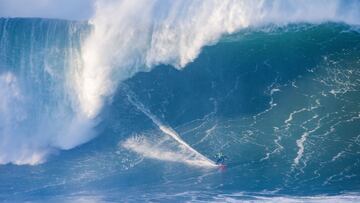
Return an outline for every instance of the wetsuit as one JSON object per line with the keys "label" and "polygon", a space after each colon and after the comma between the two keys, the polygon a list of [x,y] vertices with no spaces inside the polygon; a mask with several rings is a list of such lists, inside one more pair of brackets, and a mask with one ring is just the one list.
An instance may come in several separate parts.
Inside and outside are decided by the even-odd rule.
{"label": "wetsuit", "polygon": [[217,165],[221,165],[224,164],[227,157],[222,154],[223,153],[218,153],[216,156],[216,163]]}

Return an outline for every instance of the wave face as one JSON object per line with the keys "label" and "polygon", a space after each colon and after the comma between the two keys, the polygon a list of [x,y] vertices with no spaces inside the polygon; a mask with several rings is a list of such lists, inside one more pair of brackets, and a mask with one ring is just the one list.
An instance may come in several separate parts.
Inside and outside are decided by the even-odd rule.
{"label": "wave face", "polygon": [[[280,28],[250,29],[222,38],[218,44],[205,48],[195,61],[187,65],[183,71],[177,71],[168,66],[159,66],[150,73],[141,73],[125,82],[137,95],[139,100],[153,112],[176,130],[191,146],[210,157],[216,152],[220,151],[230,156],[229,169],[217,186],[212,185],[211,180],[205,181],[216,188],[236,191],[239,187],[259,191],[265,190],[293,192],[300,191],[315,192],[358,191],[359,151],[359,133],[360,111],[358,102],[360,86],[360,33],[347,25],[329,23],[320,25],[298,24]],[[198,181],[205,183],[202,176]],[[216,175],[206,174],[215,179]]]}
{"label": "wave face", "polygon": [[[0,165],[0,200],[15,201],[102,201],[263,201],[359,201],[360,132],[360,60],[359,5],[357,1],[275,1],[186,1],[155,1],[98,1],[96,14],[90,23],[40,19],[0,19]],[[226,172],[219,172],[214,165],[214,155],[221,151],[229,157]]]}

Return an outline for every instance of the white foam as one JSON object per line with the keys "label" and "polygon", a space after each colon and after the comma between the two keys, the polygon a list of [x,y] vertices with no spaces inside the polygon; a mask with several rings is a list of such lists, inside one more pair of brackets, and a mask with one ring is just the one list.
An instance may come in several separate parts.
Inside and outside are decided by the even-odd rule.
{"label": "white foam", "polygon": [[307,133],[306,131],[301,137],[301,138],[296,141],[297,147],[298,145],[298,150],[297,155],[294,160],[294,164],[297,165],[299,164],[299,162],[303,155],[305,147],[304,148],[304,144],[306,140],[309,135],[308,131]]}
{"label": "white foam", "polygon": [[[248,203],[252,202],[275,203],[298,203],[302,202],[315,203],[333,203],[342,202],[346,203],[359,202],[360,198],[359,193],[352,193],[336,195],[330,196],[332,195],[328,195],[306,196],[288,196],[286,195],[282,196],[278,196],[271,194],[264,193],[266,194],[259,194],[233,193],[235,194],[223,195],[219,195],[214,197],[215,201],[209,201],[212,202],[241,202]],[[243,199],[245,198],[251,197],[254,199],[249,200]]]}
{"label": "white foam", "polygon": [[295,110],[294,112],[290,113],[289,117],[283,122],[286,124],[290,123],[293,119],[293,116],[299,113],[303,112],[307,110],[306,108],[303,108],[299,110]]}

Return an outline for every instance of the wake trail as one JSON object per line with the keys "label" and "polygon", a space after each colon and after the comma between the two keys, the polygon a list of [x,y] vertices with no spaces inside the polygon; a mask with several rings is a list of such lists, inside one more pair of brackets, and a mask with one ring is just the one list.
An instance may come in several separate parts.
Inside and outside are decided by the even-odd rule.
{"label": "wake trail", "polygon": [[132,92],[132,91],[127,88],[126,89],[127,97],[129,102],[133,105],[150,119],[151,119],[154,124],[164,133],[172,138],[178,143],[186,149],[193,153],[195,159],[196,159],[202,162],[201,166],[206,167],[215,167],[217,166],[214,161],[211,160],[199,152],[197,151],[184,141],[176,131],[169,126],[168,126],[163,123],[153,114],[140,102]]}

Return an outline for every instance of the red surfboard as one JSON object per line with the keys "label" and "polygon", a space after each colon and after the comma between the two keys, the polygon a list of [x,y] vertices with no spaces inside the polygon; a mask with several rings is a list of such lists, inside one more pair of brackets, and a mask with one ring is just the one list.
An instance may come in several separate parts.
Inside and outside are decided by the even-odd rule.
{"label": "red surfboard", "polygon": [[219,170],[222,172],[226,170],[226,165],[224,164],[220,164],[219,166]]}

